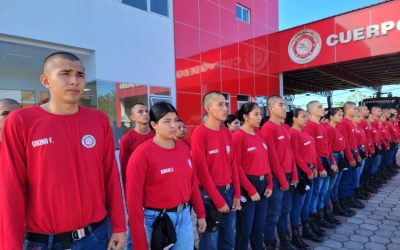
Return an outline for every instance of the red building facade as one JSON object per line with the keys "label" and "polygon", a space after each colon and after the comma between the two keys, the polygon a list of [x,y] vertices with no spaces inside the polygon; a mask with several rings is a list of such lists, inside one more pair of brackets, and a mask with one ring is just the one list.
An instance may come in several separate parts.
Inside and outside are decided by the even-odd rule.
{"label": "red building facade", "polygon": [[[279,51],[276,36],[267,36],[278,31],[278,0],[174,0],[174,26],[176,77],[176,93],[177,107],[181,116],[185,121],[189,129],[200,124],[200,118],[203,113],[201,102],[202,95],[211,90],[218,90],[224,93],[229,101],[230,112],[234,113],[237,109],[237,97],[254,100],[258,97],[265,97],[279,93],[278,55]],[[250,22],[246,23],[236,18],[236,4],[248,9],[250,13]]]}

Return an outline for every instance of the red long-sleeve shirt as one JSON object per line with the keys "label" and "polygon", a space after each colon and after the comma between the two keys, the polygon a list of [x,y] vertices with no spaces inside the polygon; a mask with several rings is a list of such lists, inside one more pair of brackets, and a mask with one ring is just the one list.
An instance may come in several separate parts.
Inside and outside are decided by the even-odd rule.
{"label": "red long-sleeve shirt", "polygon": [[381,149],[381,144],[379,139],[380,133],[379,134],[376,128],[376,127],[371,124],[370,129],[371,138],[373,145],[378,147],[378,149]]}
{"label": "red long-sleeve shirt", "polygon": [[342,134],[346,139],[345,156],[349,163],[350,162],[354,162],[355,160],[351,151],[352,150],[356,150],[358,155],[358,148],[355,127],[353,123],[350,119],[346,118],[344,118],[341,123],[337,123],[337,128]]}
{"label": "red long-sleeve shirt", "polygon": [[38,106],[12,112],[5,123],[3,130],[3,137],[1,146],[0,171],[0,249],[22,249],[24,231],[35,233],[54,234],[71,231],[102,220],[108,212],[111,218],[113,232],[122,232],[126,230],[121,188],[115,157],[114,142],[111,128],[107,117],[97,110],[81,107],[78,112],[72,115],[57,115],[46,112]]}
{"label": "red long-sleeve shirt", "polygon": [[267,188],[272,190],[273,185],[272,180],[272,176],[269,163],[268,156],[268,149],[266,143],[263,141],[262,136],[260,131],[255,131],[255,135],[252,135],[246,132],[239,128],[233,135],[233,143],[235,151],[237,161],[238,165],[238,169],[240,181],[241,186],[243,186],[247,193],[251,196],[257,192],[255,188],[248,179],[246,175],[260,176],[265,175],[267,176],[268,180]]}
{"label": "red long-sleeve shirt", "polygon": [[269,120],[263,126],[261,131],[263,138],[266,143],[268,147],[268,154],[270,162],[271,169],[273,173],[277,179],[281,187],[285,189],[289,187],[289,183],[287,182],[285,174],[292,173],[292,178],[294,181],[298,181],[297,171],[292,149],[290,143],[290,135],[289,131],[284,124],[278,125]]}
{"label": "red long-sleeve shirt", "polygon": [[194,166],[191,161],[190,151],[184,142],[176,141],[176,146],[171,149],[162,148],[156,144],[152,140],[148,140],[137,148],[129,159],[127,171],[126,196],[133,246],[135,250],[147,250],[148,248],[144,226],[144,219],[143,208],[151,208],[164,209],[173,208],[186,203],[191,199],[193,206],[198,218],[205,218],[204,206],[202,202],[197,179],[195,173]]}
{"label": "red long-sleeve shirt", "polygon": [[[336,165],[329,142],[325,126],[321,123],[317,123],[310,120],[309,120],[306,125],[304,129],[304,131],[310,134],[315,140],[316,151],[319,158],[320,157],[326,157],[330,159],[331,163]],[[322,171],[324,168],[320,160],[318,161],[317,162],[317,166],[316,166],[319,171]]]}
{"label": "red long-sleeve shirt", "polygon": [[392,142],[394,143],[398,143],[400,140],[399,133],[399,129],[397,125],[397,123],[391,122],[389,122],[389,130]]}
{"label": "red long-sleeve shirt", "polygon": [[153,138],[155,134],[151,131],[145,135],[137,133],[134,129],[130,129],[120,140],[120,154],[119,152],[120,166],[121,174],[123,183],[125,184],[126,182],[126,171],[128,162],[131,155],[137,147],[146,141]]}
{"label": "red long-sleeve shirt", "polygon": [[365,155],[369,155],[369,151],[367,139],[367,136],[364,129],[359,125],[357,125],[356,124],[355,129],[357,140],[357,145],[359,146],[363,146],[365,151]]}
{"label": "red long-sleeve shirt", "polygon": [[224,186],[233,183],[234,195],[235,198],[240,198],[240,185],[236,159],[234,153],[233,154],[232,136],[228,129],[222,125],[218,131],[207,128],[204,124],[200,124],[193,132],[191,138],[192,154],[192,158],[196,168],[198,178],[201,184],[209,195],[217,208],[222,208],[226,202],[219,192],[216,186]]}
{"label": "red long-sleeve shirt", "polygon": [[315,167],[317,164],[318,158],[315,145],[315,140],[308,133],[291,128],[290,130],[291,140],[291,144],[293,151],[296,163],[304,173],[308,176],[314,175],[313,173],[307,164],[313,164]]}
{"label": "red long-sleeve shirt", "polygon": [[326,124],[325,126],[326,128],[328,140],[331,147],[332,152],[340,152],[345,150],[346,145],[346,141],[344,137],[341,133],[336,127],[332,127],[330,124]]}
{"label": "red long-sleeve shirt", "polygon": [[376,151],[375,150],[373,143],[371,132],[371,126],[369,124],[367,120],[362,120],[359,125],[360,127],[364,129],[366,136],[366,145],[365,145],[368,149],[368,153],[371,154],[372,154]]}

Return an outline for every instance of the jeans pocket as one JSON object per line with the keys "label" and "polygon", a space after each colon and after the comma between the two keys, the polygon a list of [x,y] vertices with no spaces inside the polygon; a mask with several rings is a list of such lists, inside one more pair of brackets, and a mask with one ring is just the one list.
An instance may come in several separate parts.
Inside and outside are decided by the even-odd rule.
{"label": "jeans pocket", "polygon": [[104,245],[105,247],[107,243],[109,239],[109,237],[107,232],[107,228],[105,224],[104,224],[92,232],[91,236],[97,244],[102,246]]}
{"label": "jeans pocket", "polygon": [[38,242],[34,242],[26,240],[25,240],[23,249],[26,250],[43,250],[47,248],[46,244],[44,243]]}

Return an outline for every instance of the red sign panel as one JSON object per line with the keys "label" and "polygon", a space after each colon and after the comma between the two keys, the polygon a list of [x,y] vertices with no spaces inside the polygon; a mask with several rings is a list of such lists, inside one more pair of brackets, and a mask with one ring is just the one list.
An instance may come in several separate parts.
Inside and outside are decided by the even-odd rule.
{"label": "red sign panel", "polygon": [[279,48],[280,56],[279,60],[280,70],[282,72],[328,64],[363,58],[385,54],[399,52],[400,48],[400,1],[392,1],[327,19],[316,22],[278,33]]}

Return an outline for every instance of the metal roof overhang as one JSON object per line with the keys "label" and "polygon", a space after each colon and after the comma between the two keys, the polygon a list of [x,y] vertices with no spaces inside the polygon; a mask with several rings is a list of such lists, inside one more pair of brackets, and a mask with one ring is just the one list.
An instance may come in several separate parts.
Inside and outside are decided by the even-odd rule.
{"label": "metal roof overhang", "polygon": [[400,52],[396,53],[388,54],[381,56],[371,57],[358,60],[349,61],[333,64],[320,66],[287,72],[283,73],[283,78],[284,94],[289,95],[300,94],[310,92],[321,92],[364,87],[377,89],[383,85],[400,83]]}

